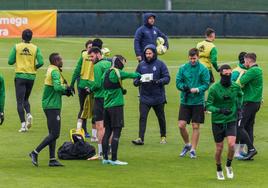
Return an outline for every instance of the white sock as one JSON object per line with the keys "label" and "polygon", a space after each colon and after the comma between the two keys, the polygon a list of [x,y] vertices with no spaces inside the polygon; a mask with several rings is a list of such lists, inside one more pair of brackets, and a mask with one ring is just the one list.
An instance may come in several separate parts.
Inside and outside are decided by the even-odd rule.
{"label": "white sock", "polygon": [[82,129],[82,121],[83,120],[79,119],[77,121],[77,129]]}
{"label": "white sock", "polygon": [[188,144],[184,144],[187,146],[191,146],[191,143],[186,143]]}
{"label": "white sock", "polygon": [[22,122],[21,125],[22,128],[25,128],[26,126],[26,122]]}
{"label": "white sock", "polygon": [[97,129],[92,129],[92,136],[96,138],[97,136]]}
{"label": "white sock", "polygon": [[27,117],[32,116],[31,113],[27,113],[26,115]]}
{"label": "white sock", "polygon": [[190,152],[195,151],[195,149],[191,149]]}
{"label": "white sock", "polygon": [[102,144],[98,144],[98,153],[99,157],[102,152]]}

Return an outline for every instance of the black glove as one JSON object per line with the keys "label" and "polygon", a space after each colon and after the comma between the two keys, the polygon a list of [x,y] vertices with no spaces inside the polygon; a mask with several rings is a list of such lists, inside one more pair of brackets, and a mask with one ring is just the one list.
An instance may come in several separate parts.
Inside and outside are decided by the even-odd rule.
{"label": "black glove", "polygon": [[231,114],[233,112],[229,109],[225,108],[221,108],[220,110],[219,108],[219,113],[220,113],[226,116]]}
{"label": "black glove", "polygon": [[0,125],[2,125],[4,121],[4,112],[0,112]]}
{"label": "black glove", "polygon": [[65,92],[67,97],[73,96],[72,88],[69,86],[66,88],[66,92]]}
{"label": "black glove", "polygon": [[156,85],[160,85],[161,83],[161,81],[159,80],[152,80],[151,83]]}
{"label": "black glove", "polygon": [[183,90],[181,91],[188,93],[190,93],[190,88],[187,86],[183,86]]}
{"label": "black glove", "polygon": [[140,79],[136,79],[135,81],[134,79],[134,86],[137,86],[135,87],[142,85],[142,81]]}
{"label": "black glove", "polygon": [[122,89],[123,96],[124,95],[128,94],[127,93],[127,90],[126,89]]}
{"label": "black glove", "polygon": [[241,120],[243,117],[243,110],[240,108],[238,108],[237,112],[238,120]]}
{"label": "black glove", "polygon": [[75,90],[74,86],[70,86],[72,93],[75,94]]}

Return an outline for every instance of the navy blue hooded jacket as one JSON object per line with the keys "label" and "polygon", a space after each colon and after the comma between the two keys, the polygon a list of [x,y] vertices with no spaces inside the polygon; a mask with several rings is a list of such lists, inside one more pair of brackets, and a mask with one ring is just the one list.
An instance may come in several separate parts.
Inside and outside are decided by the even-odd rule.
{"label": "navy blue hooded jacket", "polygon": [[140,82],[140,78],[134,80],[134,85],[136,86],[140,86],[140,102],[144,103],[148,105],[156,105],[161,104],[166,102],[166,98],[164,85],[168,84],[170,81],[170,77],[169,72],[165,63],[157,59],[156,47],[153,45],[147,45],[144,50],[144,57],[145,55],[145,51],[148,49],[152,49],[152,50],[154,54],[154,58],[150,61],[146,59],[139,63],[138,68],[137,66],[136,72],[140,73],[142,76],[142,74],[153,73],[153,82],[142,83]]}
{"label": "navy blue hooded jacket", "polygon": [[142,56],[145,46],[149,45],[150,44],[154,44],[156,47],[156,41],[157,37],[162,37],[165,41],[164,45],[168,48],[168,40],[167,36],[163,33],[156,27],[149,24],[148,23],[148,18],[152,16],[155,17],[156,17],[154,14],[150,13],[145,13],[144,16],[144,25],[140,27],[136,30],[134,42],[134,47],[136,56]]}

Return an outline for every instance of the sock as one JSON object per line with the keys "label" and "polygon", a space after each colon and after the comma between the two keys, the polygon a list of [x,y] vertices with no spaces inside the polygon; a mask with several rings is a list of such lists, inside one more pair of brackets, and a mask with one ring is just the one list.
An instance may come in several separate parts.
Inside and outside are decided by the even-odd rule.
{"label": "sock", "polygon": [[112,147],[111,149],[111,144],[109,144],[109,149],[110,153],[111,151]]}
{"label": "sock", "polygon": [[195,149],[191,149],[190,152],[194,151],[195,153]]}
{"label": "sock", "polygon": [[22,122],[21,125],[22,128],[25,128],[26,126],[26,122]]}
{"label": "sock", "polygon": [[227,159],[226,166],[229,167],[231,166],[232,160],[233,159]]}
{"label": "sock", "polygon": [[102,144],[98,144],[98,155],[101,156],[102,154]]}
{"label": "sock", "polygon": [[92,129],[92,135],[95,139],[97,136],[97,129]]}
{"label": "sock", "polygon": [[32,113],[27,113],[26,115],[27,117],[32,115],[30,114]]}
{"label": "sock", "polygon": [[189,147],[190,146],[192,145],[190,143],[186,143],[188,144],[184,144]]}
{"label": "sock", "polygon": [[218,173],[219,171],[223,171],[222,170],[221,164],[216,164]]}
{"label": "sock", "polygon": [[77,121],[77,129],[82,129],[82,121],[83,120],[79,119]]}

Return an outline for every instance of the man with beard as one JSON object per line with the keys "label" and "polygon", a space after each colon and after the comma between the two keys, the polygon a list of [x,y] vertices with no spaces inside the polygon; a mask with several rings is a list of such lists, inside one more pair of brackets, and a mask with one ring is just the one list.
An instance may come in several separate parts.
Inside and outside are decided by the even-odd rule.
{"label": "man with beard", "polygon": [[227,160],[225,168],[226,170],[227,178],[233,179],[234,175],[231,165],[234,155],[234,150],[236,138],[237,128],[237,122],[241,117],[241,112],[242,98],[243,94],[239,85],[231,81],[231,76],[232,70],[230,66],[225,64],[221,66],[219,70],[220,72],[221,80],[212,85],[209,90],[208,95],[206,108],[212,113],[211,119],[212,125],[212,130],[214,138],[216,145],[216,151],[215,156],[217,171],[216,169],[217,179],[220,180],[225,180],[221,164],[221,157],[223,149],[224,143],[224,138],[227,137],[228,149]]}
{"label": "man with beard", "polygon": [[146,128],[147,118],[149,112],[151,108],[153,108],[157,117],[160,128],[160,132],[161,138],[160,143],[165,145],[166,141],[166,122],[164,108],[166,101],[165,88],[163,87],[170,82],[170,77],[169,72],[164,62],[157,59],[157,54],[155,45],[151,44],[145,47],[143,56],[144,55],[145,59],[137,66],[136,72],[141,73],[141,78],[135,79],[133,84],[136,86],[140,86],[140,100],[139,109],[140,113],[139,126],[139,137],[135,140],[132,141],[133,144],[138,145],[144,145],[144,137]]}
{"label": "man with beard", "polygon": [[152,13],[145,13],[143,18],[144,22],[144,25],[139,27],[136,31],[134,41],[134,48],[137,60],[140,62],[144,59],[143,51],[146,46],[150,44],[154,44],[156,47],[156,41],[158,37],[162,37],[164,40],[164,46],[166,46],[167,50],[169,46],[168,44],[168,40],[167,36],[163,33],[155,26],[154,25],[156,17],[156,15]]}

